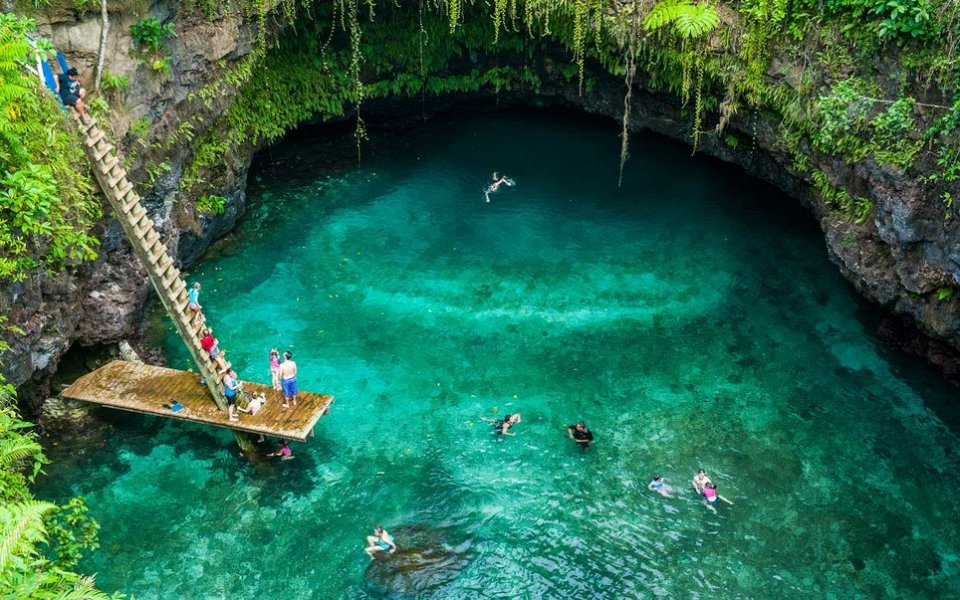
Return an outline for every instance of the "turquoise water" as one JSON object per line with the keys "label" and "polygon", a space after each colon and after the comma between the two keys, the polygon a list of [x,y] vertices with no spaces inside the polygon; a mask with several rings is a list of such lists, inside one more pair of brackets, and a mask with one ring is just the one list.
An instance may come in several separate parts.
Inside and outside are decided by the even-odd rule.
{"label": "turquoise water", "polygon": [[[404,138],[365,160],[363,169],[334,167],[306,134],[276,150],[252,183],[251,204],[235,235],[218,246],[191,276],[204,284],[202,301],[242,378],[269,381],[267,350],[291,349],[300,366],[302,388],[336,394],[333,414],[320,422],[315,440],[294,446],[296,460],[280,464],[240,461],[228,432],[103,412],[113,427],[100,445],[57,448],[41,493],[54,499],[83,493],[102,528],[102,549],[81,565],[107,590],[121,589],[139,598],[351,598],[408,593],[433,598],[513,597],[856,598],[957,597],[960,515],[956,392],[920,362],[886,350],[872,334],[876,314],[860,302],[829,263],[813,219],[774,189],[654,136],[635,136],[623,190],[616,190],[617,141],[614,126],[561,115],[521,114],[434,122],[389,138]],[[447,562],[398,588],[369,572],[363,539],[378,522],[396,533],[401,548],[424,543],[411,527],[430,526],[430,544],[452,552]],[[702,465],[733,504],[710,514],[688,487],[691,475]],[[524,415],[515,437],[499,440],[480,419],[519,410]],[[581,418],[596,432],[596,443],[583,454],[565,437],[564,426]],[[484,202],[481,190],[492,170],[504,171],[519,183]],[[645,489],[656,472],[679,489],[670,500]],[[175,365],[187,368],[186,352],[168,332],[165,343]]]}

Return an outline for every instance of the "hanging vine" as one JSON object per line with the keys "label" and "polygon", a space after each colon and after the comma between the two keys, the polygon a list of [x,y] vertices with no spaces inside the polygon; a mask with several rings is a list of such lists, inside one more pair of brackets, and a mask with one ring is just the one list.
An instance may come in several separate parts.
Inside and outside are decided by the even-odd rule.
{"label": "hanging vine", "polygon": [[636,62],[637,42],[639,27],[639,9],[635,0],[631,0],[631,24],[626,45],[625,64],[625,75],[626,93],[624,99],[624,110],[621,137],[621,146],[618,183],[618,187],[622,186],[624,166],[629,157],[629,126],[631,115],[633,83],[636,71]]}
{"label": "hanging vine", "polygon": [[499,40],[499,35],[501,27],[506,28],[506,16],[509,0],[494,0],[493,6],[494,38],[493,42],[496,46]]}
{"label": "hanging vine", "polygon": [[688,0],[663,0],[655,4],[644,20],[643,27],[649,31],[660,31],[664,35],[677,41],[680,48],[680,63],[682,75],[681,88],[681,97],[685,107],[691,96],[694,101],[694,110],[691,134],[695,150],[699,140],[703,106],[702,88],[704,81],[707,48],[709,41],[709,34],[720,24],[719,16],[714,6],[702,3],[695,3]]}
{"label": "hanging vine", "polygon": [[463,15],[463,4],[464,0],[444,0],[445,5],[448,15],[451,34],[455,31],[460,22]]}
{"label": "hanging vine", "polygon": [[359,22],[359,0],[348,0],[347,13],[351,52],[351,59],[350,68],[354,86],[356,119],[354,136],[356,142],[357,158],[358,166],[361,162],[362,155],[361,150],[362,142],[366,141],[368,137],[361,114],[361,107],[364,91],[360,75],[362,56],[360,43],[362,35],[362,31]]}
{"label": "hanging vine", "polygon": [[573,21],[573,59],[578,68],[578,92],[581,96],[583,91],[584,72],[587,32],[588,27],[589,7],[588,0],[575,0],[574,4]]}

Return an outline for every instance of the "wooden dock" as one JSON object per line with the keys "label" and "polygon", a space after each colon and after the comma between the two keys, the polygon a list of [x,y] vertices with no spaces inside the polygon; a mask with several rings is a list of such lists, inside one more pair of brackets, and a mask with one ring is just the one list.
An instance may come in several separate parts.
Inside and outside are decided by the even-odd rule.
{"label": "wooden dock", "polygon": [[[242,382],[246,393],[263,393],[267,399],[265,406],[252,416],[238,411],[239,422],[230,422],[226,412],[220,410],[211,400],[208,388],[199,382],[199,374],[120,360],[116,360],[80,378],[61,393],[66,398],[89,402],[116,409],[222,427],[244,432],[304,441],[333,401],[333,396],[301,391],[298,395],[298,407],[283,408],[283,395],[270,386],[251,382]],[[176,412],[163,406],[179,402],[187,409]]]}

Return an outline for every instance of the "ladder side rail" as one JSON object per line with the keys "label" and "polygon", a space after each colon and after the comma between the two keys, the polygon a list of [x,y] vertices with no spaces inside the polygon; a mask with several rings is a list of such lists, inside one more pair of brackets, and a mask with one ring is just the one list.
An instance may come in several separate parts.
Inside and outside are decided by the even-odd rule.
{"label": "ladder side rail", "polygon": [[[125,195],[125,199],[118,198],[117,189],[111,186],[110,170],[120,169],[122,175],[113,179],[118,183],[127,177],[124,169],[118,165],[105,171],[101,167],[114,153],[108,152],[98,160],[96,154],[98,150],[84,142],[83,147],[93,166],[92,171],[132,246],[135,254],[143,266],[167,313],[171,318],[180,337],[187,347],[219,409],[223,411],[227,410],[226,400],[216,373],[211,369],[209,357],[202,354],[192,342],[198,336],[178,317],[183,315],[176,303],[176,298],[171,297],[171,291],[178,288],[178,282],[183,280],[178,274],[166,287],[163,275],[151,261],[150,248],[146,248],[137,235],[136,226],[127,215],[135,213],[140,205],[139,198],[134,189]],[[91,139],[101,132],[94,123],[87,133]],[[151,225],[143,237],[148,237],[150,231],[155,231]],[[137,198],[136,204],[131,205],[131,195]],[[124,205],[131,206],[128,212],[124,212]],[[161,258],[156,264],[163,263]],[[187,323],[193,324],[191,318]]]}

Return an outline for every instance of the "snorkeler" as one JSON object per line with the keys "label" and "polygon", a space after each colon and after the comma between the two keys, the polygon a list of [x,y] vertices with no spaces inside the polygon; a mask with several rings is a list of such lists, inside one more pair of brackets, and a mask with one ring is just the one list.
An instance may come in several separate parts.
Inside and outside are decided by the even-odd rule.
{"label": "snorkeler", "polygon": [[514,181],[507,176],[499,177],[496,171],[492,175],[493,182],[489,185],[485,192],[486,202],[490,203],[490,193],[497,191],[501,185],[505,184],[508,186],[516,185]]}
{"label": "snorkeler", "polygon": [[665,497],[671,497],[672,487],[665,482],[664,478],[660,475],[656,475],[648,485],[648,489],[656,491]]}
{"label": "snorkeler", "polygon": [[516,434],[507,432],[510,428],[521,421],[521,414],[519,413],[505,415],[504,419],[493,419],[485,417],[480,417],[484,421],[492,424],[497,434],[515,436]]}

